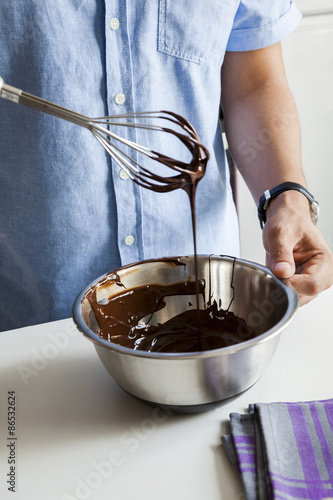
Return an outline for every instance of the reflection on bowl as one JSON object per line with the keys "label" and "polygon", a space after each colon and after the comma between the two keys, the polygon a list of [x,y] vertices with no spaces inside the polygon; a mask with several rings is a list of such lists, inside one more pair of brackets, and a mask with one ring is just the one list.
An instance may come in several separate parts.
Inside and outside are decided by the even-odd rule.
{"label": "reflection on bowl", "polygon": [[[97,334],[99,326],[88,298],[93,289],[98,303],[105,303],[119,293],[119,282],[128,290],[145,285],[170,285],[182,282],[195,282],[194,256],[150,260],[122,267],[98,278],[79,294],[73,306],[73,318],[78,328],[89,340],[93,341],[99,357],[110,374],[122,388],[134,396],[149,403],[185,409],[199,405],[211,405],[241,393],[257,382],[270,362],[277,346],[281,333],[293,318],[298,306],[297,295],[293,288],[286,286],[265,267],[251,262],[226,256],[213,256],[199,255],[198,260],[199,279],[205,281],[204,304],[212,297],[225,309],[229,307],[234,314],[245,319],[247,323],[256,333],[256,337],[231,346],[207,351],[183,353],[161,352],[149,352],[127,348],[104,339]],[[195,295],[175,295],[167,297],[166,306],[155,313],[150,321],[155,324],[164,322],[189,308],[189,304],[195,304]]]}

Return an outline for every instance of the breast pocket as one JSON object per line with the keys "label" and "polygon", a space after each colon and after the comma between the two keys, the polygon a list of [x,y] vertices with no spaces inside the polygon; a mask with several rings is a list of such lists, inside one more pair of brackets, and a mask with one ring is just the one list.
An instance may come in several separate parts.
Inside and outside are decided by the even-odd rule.
{"label": "breast pocket", "polygon": [[230,31],[237,1],[221,2],[221,0],[159,0],[158,41],[158,50],[169,55],[199,64],[202,64],[216,55],[224,52],[226,46]]}

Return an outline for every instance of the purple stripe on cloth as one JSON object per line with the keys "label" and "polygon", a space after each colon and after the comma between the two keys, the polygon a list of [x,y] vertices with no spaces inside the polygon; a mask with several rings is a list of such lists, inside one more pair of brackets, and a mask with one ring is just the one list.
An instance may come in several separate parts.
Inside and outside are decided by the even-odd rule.
{"label": "purple stripe on cloth", "polygon": [[310,410],[316,430],[320,445],[322,450],[326,465],[329,476],[332,485],[333,487],[333,460],[329,445],[321,422],[317,407],[316,407],[315,403],[310,403],[309,406]]}
{"label": "purple stripe on cloth", "polygon": [[316,458],[302,408],[299,404],[289,404],[288,408],[294,432],[301,461],[308,492],[306,497],[299,497],[302,498],[307,498],[316,499],[322,497],[318,497],[318,493],[323,494],[323,495],[329,491],[321,487],[322,483]]}
{"label": "purple stripe on cloth", "polygon": [[255,437],[253,436],[235,435],[237,436],[233,436],[234,443],[237,444],[242,443],[252,445],[256,444],[255,443]]}
{"label": "purple stripe on cloth", "polygon": [[306,487],[300,487],[288,485],[282,483],[276,479],[272,479],[272,484],[275,490],[277,490],[281,492],[289,495],[295,498],[306,499],[311,499],[318,500],[329,496],[333,494],[333,489],[315,488],[314,489]]}
{"label": "purple stripe on cloth", "polygon": [[255,456],[254,454],[242,452],[241,453],[237,453],[238,458],[240,463],[243,464],[243,463],[248,464],[255,464],[256,461]]}

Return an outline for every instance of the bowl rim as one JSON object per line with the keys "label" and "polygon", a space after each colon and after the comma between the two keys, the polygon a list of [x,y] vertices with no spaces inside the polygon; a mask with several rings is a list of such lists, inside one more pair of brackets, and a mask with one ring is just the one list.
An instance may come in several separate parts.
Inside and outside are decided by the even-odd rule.
{"label": "bowl rim", "polygon": [[78,330],[98,347],[103,347],[121,354],[140,358],[161,359],[175,360],[188,359],[209,358],[225,356],[247,349],[253,345],[257,345],[265,342],[277,335],[288,326],[294,317],[299,307],[298,295],[292,285],[287,282],[276,277],[269,268],[261,264],[241,258],[226,255],[204,254],[198,254],[198,258],[216,258],[227,261],[236,261],[246,266],[263,272],[271,277],[286,293],[288,300],[288,307],[280,321],[266,332],[252,339],[230,346],[217,349],[202,351],[195,351],[187,353],[175,353],[149,352],[141,350],[136,350],[113,343],[100,337],[89,328],[86,324],[81,313],[81,303],[86,293],[101,280],[103,280],[108,275],[114,274],[120,270],[127,269],[140,265],[163,261],[167,262],[177,261],[194,257],[193,255],[172,257],[164,257],[144,260],[125,265],[101,275],[88,284],[77,296],[72,307],[72,318]]}

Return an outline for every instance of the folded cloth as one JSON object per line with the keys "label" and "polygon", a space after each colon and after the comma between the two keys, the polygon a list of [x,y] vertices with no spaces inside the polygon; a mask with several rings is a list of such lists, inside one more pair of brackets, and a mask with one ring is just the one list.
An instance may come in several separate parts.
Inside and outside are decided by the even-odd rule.
{"label": "folded cloth", "polygon": [[333,498],[333,399],[328,400],[291,403],[262,403],[251,405],[247,414],[230,413],[231,436],[222,436],[222,444],[229,457],[241,475],[248,500],[277,499],[311,499],[315,500]]}

